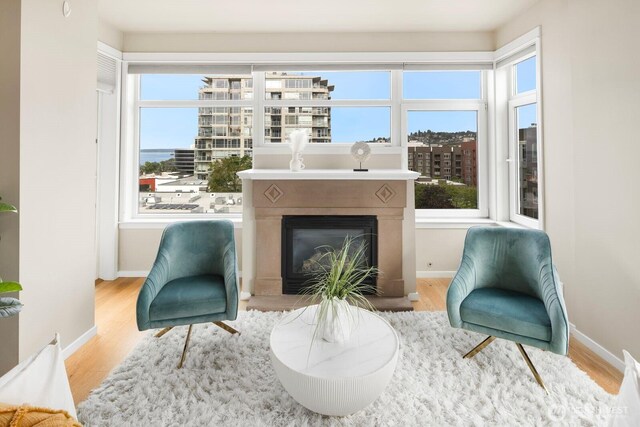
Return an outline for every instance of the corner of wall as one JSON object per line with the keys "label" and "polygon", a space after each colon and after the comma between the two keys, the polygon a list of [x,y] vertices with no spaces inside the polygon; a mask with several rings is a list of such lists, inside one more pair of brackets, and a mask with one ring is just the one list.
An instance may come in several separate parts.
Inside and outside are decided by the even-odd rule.
{"label": "corner of wall", "polygon": [[115,27],[108,23],[102,20],[98,20],[98,41],[104,43],[117,50],[122,51],[124,46],[124,33]]}

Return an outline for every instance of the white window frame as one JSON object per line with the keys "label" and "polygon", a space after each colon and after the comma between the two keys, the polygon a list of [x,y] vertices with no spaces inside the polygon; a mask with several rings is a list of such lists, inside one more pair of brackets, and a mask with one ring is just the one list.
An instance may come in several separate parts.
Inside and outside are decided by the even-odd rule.
{"label": "white window frame", "polygon": [[[372,154],[389,154],[400,155],[401,167],[408,168],[405,106],[413,108],[417,106],[432,108],[439,102],[443,104],[439,109],[450,110],[454,104],[461,106],[470,100],[403,100],[402,85],[403,69],[418,70],[423,68],[444,70],[467,69],[475,70],[477,63],[486,70],[486,66],[494,61],[494,52],[395,52],[391,53],[322,53],[216,54],[124,53],[122,72],[122,135],[120,202],[120,223],[167,223],[184,219],[215,218],[230,218],[239,222],[241,214],[138,214],[139,129],[139,111],[143,108],[253,107],[253,157],[265,154],[291,154],[287,143],[264,143],[264,108],[270,106],[388,107],[391,115],[390,134],[391,142],[387,144],[371,143]],[[253,99],[233,100],[140,100],[139,75],[128,74],[129,64],[148,64],[180,68],[184,66],[194,70],[200,66],[209,67],[213,66],[234,67],[238,64],[253,64]],[[265,70],[273,69],[266,64],[284,64],[306,65],[305,71],[325,70],[338,71],[390,71],[390,99],[380,100],[265,100]],[[486,160],[478,161],[479,185],[479,210],[433,210],[433,213],[416,211],[418,218],[469,218],[473,217],[486,218],[488,210],[487,203],[488,193],[487,177],[489,165]],[[457,109],[478,109],[478,159],[486,157],[487,147],[487,88],[486,81],[490,71],[483,71],[483,101],[471,100],[474,106]],[[304,151],[310,154],[348,154],[352,144],[309,144]],[[282,65],[277,69],[286,70],[292,67]],[[311,64],[322,64],[318,68]]]}
{"label": "white window frame", "polygon": [[[496,102],[496,126],[497,166],[496,173],[498,177],[497,199],[499,204],[501,194],[507,202],[498,207],[502,209],[498,217],[529,228],[544,229],[544,161],[542,100],[540,42],[540,29],[536,28],[496,52],[496,93],[498,98]],[[518,128],[516,108],[536,103],[537,153],[538,220],[519,213],[520,191],[519,175]],[[517,93],[516,72],[516,64],[536,56],[536,88],[522,93]],[[506,170],[501,179],[501,153],[503,153]],[[506,107],[500,109],[500,103],[504,103]],[[498,93],[501,86],[502,92]]]}
{"label": "white window frame", "polygon": [[[488,116],[487,83],[492,76],[492,71],[482,70],[481,75],[481,99],[419,100],[413,99],[402,99],[401,112],[401,124],[402,146],[406,154],[408,143],[408,111],[476,111],[477,117],[477,151],[478,209],[415,209],[416,220],[452,218],[489,218],[489,167],[488,156],[489,150],[488,137]],[[404,154],[403,162],[404,168],[408,170],[408,155]],[[453,67],[450,71],[457,71]]]}
{"label": "white window frame", "polygon": [[[340,107],[380,107],[389,109],[389,117],[390,143],[372,143],[371,147],[377,146],[384,147],[400,147],[400,142],[392,136],[393,121],[392,116],[392,99],[395,94],[393,90],[393,80],[398,77],[391,70],[370,70],[378,72],[387,72],[389,75],[391,89],[388,99],[381,99],[361,100],[355,99],[343,100],[329,99],[331,100],[313,99],[304,100],[282,99],[265,99],[262,113],[264,116],[264,108],[271,107],[287,108],[288,107],[327,107],[331,108]],[[261,137],[257,145],[262,148],[274,148],[284,144],[288,151],[290,151],[286,142],[276,143],[267,143],[264,139],[264,129]],[[266,72],[254,72],[254,78],[260,79],[264,81],[266,86]],[[315,145],[320,145],[324,149],[329,148],[321,144],[309,144],[306,149]],[[354,71],[361,72],[367,70],[350,70],[345,66],[344,72]],[[347,143],[338,145],[346,145],[350,148],[351,144]],[[287,70],[295,73],[296,70]],[[318,73],[322,73],[322,70],[317,70]],[[262,98],[266,98],[263,93]],[[330,70],[334,72],[337,70]]]}
{"label": "white window frame", "polygon": [[191,213],[187,214],[177,213],[166,214],[146,213],[138,213],[138,201],[139,193],[138,189],[140,142],[140,112],[142,108],[186,108],[225,107],[254,108],[253,100],[140,100],[140,75],[134,74],[130,75],[126,74],[126,66],[122,76],[127,83],[123,90],[126,95],[123,105],[123,115],[134,125],[127,129],[126,119],[123,123],[123,132],[127,136],[122,140],[127,142],[126,149],[122,150],[121,164],[126,165],[123,169],[123,185],[121,189],[121,206],[120,215],[121,221],[153,220],[174,220],[214,218],[228,218],[237,219],[241,218],[242,213]]}
{"label": "white window frame", "polygon": [[[397,86],[393,83],[398,77],[397,71],[392,70],[395,66],[389,65],[389,69],[385,69],[380,66],[376,66],[369,69],[335,63],[330,67],[329,71],[382,71],[390,73],[390,99],[354,100],[338,100],[334,99],[328,100],[315,99],[303,100],[279,99],[265,99],[266,71],[254,71],[254,94],[262,93],[256,105],[262,112],[258,126],[254,122],[254,154],[290,154],[289,143],[284,141],[279,143],[266,143],[264,135],[264,110],[268,107],[276,107],[281,108],[296,107],[385,107],[390,109],[390,143],[370,143],[372,154],[399,154],[401,149],[401,141],[398,135],[394,135],[394,100],[399,94],[393,89]],[[352,144],[347,143],[325,144],[308,144],[305,149],[305,153],[314,154],[348,154]],[[320,65],[313,69],[304,66],[304,71],[315,71],[321,73],[325,67]],[[299,68],[294,65],[289,71],[294,72]],[[255,87],[256,82],[260,83],[261,92]]]}

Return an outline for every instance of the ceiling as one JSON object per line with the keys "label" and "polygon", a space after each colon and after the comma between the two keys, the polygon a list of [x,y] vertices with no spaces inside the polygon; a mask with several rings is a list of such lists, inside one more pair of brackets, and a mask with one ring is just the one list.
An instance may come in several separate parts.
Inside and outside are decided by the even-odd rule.
{"label": "ceiling", "polygon": [[211,32],[238,33],[327,32],[391,32],[440,31],[492,31],[534,4],[538,0],[323,0],[319,1],[297,0],[99,0],[99,14],[101,19],[124,32],[151,32],[188,33]]}

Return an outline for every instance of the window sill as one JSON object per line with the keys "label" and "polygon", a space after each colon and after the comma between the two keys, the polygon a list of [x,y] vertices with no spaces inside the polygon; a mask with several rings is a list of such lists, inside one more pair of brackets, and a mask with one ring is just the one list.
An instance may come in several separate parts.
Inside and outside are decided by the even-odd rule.
{"label": "window sill", "polygon": [[[505,221],[496,221],[491,219],[485,218],[415,218],[415,229],[467,229],[471,227],[480,225],[505,227],[512,228],[520,228],[524,229],[528,227],[513,222]],[[180,221],[191,220],[203,220],[216,219],[216,217],[201,217],[195,218],[181,217],[179,218],[155,218],[133,219],[123,221],[119,223],[119,229],[163,229],[169,224]],[[242,216],[231,217],[217,218],[220,219],[227,219],[233,222],[235,229],[242,229]]]}
{"label": "window sill", "polygon": [[467,229],[474,226],[481,225],[485,225],[489,226],[496,225],[501,225],[494,220],[486,218],[416,218],[416,229],[430,229],[434,228],[443,229]]}
{"label": "window sill", "polygon": [[[315,155],[338,154],[349,154],[353,144],[349,143],[333,143],[331,144],[308,144],[304,150],[303,155]],[[285,143],[277,144],[271,144],[257,145],[253,147],[254,154],[265,155],[280,155],[284,154],[291,155],[291,151],[290,144]],[[370,144],[371,153],[376,155],[381,154],[398,155],[403,153],[402,148],[395,145],[385,144]]]}

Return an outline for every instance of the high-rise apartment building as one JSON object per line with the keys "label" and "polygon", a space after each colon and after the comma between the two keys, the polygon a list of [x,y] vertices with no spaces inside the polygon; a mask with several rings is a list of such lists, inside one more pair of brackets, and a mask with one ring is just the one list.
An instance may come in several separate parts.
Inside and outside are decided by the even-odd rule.
{"label": "high-rise apartment building", "polygon": [[[253,141],[252,129],[254,113],[250,107],[199,107],[198,120],[198,135],[195,141],[195,162],[194,173],[198,179],[207,179],[211,162],[222,157],[252,155]],[[307,129],[309,136],[309,141],[313,143],[331,143],[331,107],[326,107],[282,106],[274,107],[265,107],[265,143],[284,143],[294,129]],[[313,76],[273,72],[266,75],[265,99],[304,100],[330,99],[330,94],[334,87],[330,85],[327,80],[317,76]],[[203,78],[204,85],[199,91],[199,99],[210,100],[234,100],[251,99],[254,95],[252,78],[247,75],[222,75]]]}

